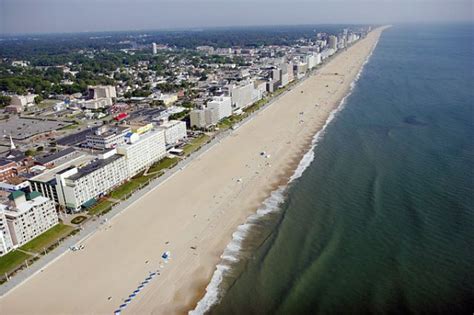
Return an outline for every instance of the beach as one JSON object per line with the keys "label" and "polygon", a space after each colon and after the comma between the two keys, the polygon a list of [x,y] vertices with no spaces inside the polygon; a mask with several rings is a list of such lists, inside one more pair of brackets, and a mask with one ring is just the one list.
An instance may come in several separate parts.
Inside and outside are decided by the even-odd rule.
{"label": "beach", "polygon": [[[0,314],[112,314],[151,272],[159,272],[123,310],[123,314],[156,314],[185,313],[193,308],[202,297],[224,250],[238,226],[254,213],[276,188],[286,184],[311,144],[314,136],[325,124],[332,112],[338,108],[374,47],[383,29],[373,31],[348,49],[340,53],[313,75],[291,90],[201,155],[180,171],[111,220],[84,242],[85,250],[68,253],[0,299]],[[163,263],[161,256],[166,251],[172,253],[168,263]]]}

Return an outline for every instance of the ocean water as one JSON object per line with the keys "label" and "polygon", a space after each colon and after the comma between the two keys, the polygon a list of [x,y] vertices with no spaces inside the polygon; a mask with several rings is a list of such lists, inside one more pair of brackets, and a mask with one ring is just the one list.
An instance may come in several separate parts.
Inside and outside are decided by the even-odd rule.
{"label": "ocean water", "polygon": [[239,228],[225,254],[228,265],[220,265],[221,271],[213,279],[219,292],[200,302],[201,309],[213,314],[406,314],[473,314],[474,308],[474,25],[444,25],[394,26],[384,32],[374,52],[342,109],[329,124],[306,159],[311,162],[300,177],[295,179],[286,190],[280,189],[248,224]]}

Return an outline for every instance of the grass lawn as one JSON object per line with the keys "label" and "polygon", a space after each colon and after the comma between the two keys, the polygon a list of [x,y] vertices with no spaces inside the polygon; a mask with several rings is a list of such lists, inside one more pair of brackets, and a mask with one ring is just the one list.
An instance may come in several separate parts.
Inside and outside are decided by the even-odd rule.
{"label": "grass lawn", "polygon": [[110,197],[114,199],[123,199],[125,198],[139,188],[144,184],[149,181],[149,178],[140,174],[130,180],[117,188],[110,193]]}
{"label": "grass lawn", "polygon": [[71,130],[76,129],[80,127],[80,124],[72,124],[65,126],[59,129],[62,130]]}
{"label": "grass lawn", "polygon": [[15,250],[1,257],[0,258],[0,277],[3,277],[5,273],[9,273],[10,272],[17,267],[24,263],[26,259],[30,258],[31,256],[25,253],[21,252]]}
{"label": "grass lawn", "polygon": [[42,109],[44,109],[50,107],[51,107],[58,102],[58,100],[46,99],[44,100],[38,104],[38,107]]}
{"label": "grass lawn", "polygon": [[74,227],[60,223],[58,224],[42,234],[38,236],[19,248],[25,251],[37,253],[42,253],[46,247],[46,249],[50,246],[55,243],[60,239],[65,237],[71,233],[74,229]]}
{"label": "grass lawn", "polygon": [[187,144],[183,147],[183,150],[185,155],[189,155],[198,149],[207,142],[210,138],[210,136],[204,134],[192,140]]}
{"label": "grass lawn", "polygon": [[113,202],[106,200],[102,200],[100,201],[90,208],[88,209],[88,213],[91,215],[98,215],[110,209],[110,208],[113,204]]}
{"label": "grass lawn", "polygon": [[78,216],[74,218],[71,221],[72,224],[79,224],[86,220],[88,218],[85,216]]}
{"label": "grass lawn", "polygon": [[175,157],[176,158],[170,158],[166,157],[156,163],[155,163],[149,168],[148,173],[153,173],[164,170],[164,169],[168,169],[172,167],[177,163],[179,159]]}

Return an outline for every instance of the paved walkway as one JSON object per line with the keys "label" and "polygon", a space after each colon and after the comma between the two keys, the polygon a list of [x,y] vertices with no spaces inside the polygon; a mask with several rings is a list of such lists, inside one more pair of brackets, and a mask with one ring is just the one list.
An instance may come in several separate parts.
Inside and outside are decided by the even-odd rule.
{"label": "paved walkway", "polygon": [[[29,267],[20,271],[8,281],[0,286],[0,296],[2,296],[19,285],[30,277],[39,272],[53,262],[58,259],[68,251],[70,247],[78,245],[93,235],[103,224],[107,220],[109,220],[118,215],[130,205],[152,190],[157,187],[182,170],[200,156],[217,144],[224,138],[237,131],[238,127],[234,130],[230,129],[219,133],[208,143],[204,145],[185,159],[180,160],[172,169],[165,170],[163,175],[151,181],[149,185],[133,193],[129,199],[120,202],[112,206],[112,210],[100,217],[91,219],[82,225],[80,232],[60,242],[59,246],[41,258]],[[308,76],[307,76],[285,91],[271,100],[266,104],[238,123],[239,127],[245,124],[289,91],[299,86]]]}

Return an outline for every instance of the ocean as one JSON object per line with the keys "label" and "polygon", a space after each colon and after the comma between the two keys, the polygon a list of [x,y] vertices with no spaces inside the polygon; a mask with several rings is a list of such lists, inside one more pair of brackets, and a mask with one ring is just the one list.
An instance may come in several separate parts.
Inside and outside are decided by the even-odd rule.
{"label": "ocean", "polygon": [[208,289],[219,291],[199,305],[209,314],[406,314],[472,314],[474,308],[474,24],[440,25],[397,25],[385,31],[351,92],[303,160],[290,185],[275,192],[258,213],[236,232],[224,255],[229,263],[220,265]]}

